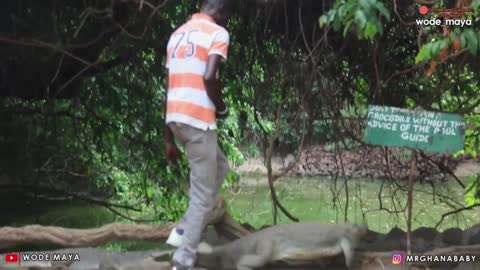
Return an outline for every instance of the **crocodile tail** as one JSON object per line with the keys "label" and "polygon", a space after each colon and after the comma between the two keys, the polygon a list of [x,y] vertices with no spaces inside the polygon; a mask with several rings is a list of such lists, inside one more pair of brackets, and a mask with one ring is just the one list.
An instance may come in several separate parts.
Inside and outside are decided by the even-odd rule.
{"label": "crocodile tail", "polygon": [[210,254],[214,253],[214,247],[205,242],[200,242],[197,249],[197,253],[202,254]]}

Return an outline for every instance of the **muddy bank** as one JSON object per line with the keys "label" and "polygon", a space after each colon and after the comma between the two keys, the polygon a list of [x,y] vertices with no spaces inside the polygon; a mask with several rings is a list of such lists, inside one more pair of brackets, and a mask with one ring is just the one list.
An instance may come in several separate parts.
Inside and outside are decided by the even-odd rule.
{"label": "muddy bank", "polygon": [[[323,146],[312,146],[303,151],[297,164],[288,174],[290,176],[344,176],[355,178],[384,179],[407,179],[410,166],[409,161],[410,155],[409,150],[397,148],[386,148],[367,146],[353,150],[334,151],[325,149]],[[454,157],[448,154],[425,154],[417,156],[418,180],[443,180],[449,176],[449,172],[455,173],[458,177],[462,177],[475,174],[480,172],[480,159],[476,159],[466,156]],[[266,174],[266,168],[261,158],[248,159],[245,164],[236,168],[240,173],[257,173]],[[290,154],[284,157],[275,156],[272,160],[272,166],[275,171],[281,171],[295,160],[294,155]]]}

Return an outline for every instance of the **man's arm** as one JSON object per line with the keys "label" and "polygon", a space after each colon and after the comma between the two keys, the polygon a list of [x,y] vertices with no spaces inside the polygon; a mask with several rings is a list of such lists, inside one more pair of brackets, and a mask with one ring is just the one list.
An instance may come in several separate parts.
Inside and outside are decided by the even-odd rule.
{"label": "man's arm", "polygon": [[[179,152],[177,147],[174,141],[174,137],[172,132],[169,126],[165,122],[164,133],[164,137],[165,153],[167,161],[170,165],[175,165],[177,160],[179,156]],[[166,120],[167,111],[168,93],[168,87],[169,83],[168,76],[167,74],[165,93],[164,106],[164,119]]]}
{"label": "man's arm", "polygon": [[206,89],[207,94],[214,104],[217,112],[222,112],[226,110],[226,105],[223,100],[221,89],[221,84],[219,80],[216,75],[219,69],[222,60],[222,56],[217,54],[213,54],[209,56],[204,77],[204,82]]}
{"label": "man's arm", "polygon": [[[166,124],[165,123],[164,134],[164,142],[167,143],[173,143],[173,135],[168,125]],[[169,81],[168,76],[167,74],[166,83],[164,105],[164,118],[166,121],[167,111],[168,93],[168,87]]]}

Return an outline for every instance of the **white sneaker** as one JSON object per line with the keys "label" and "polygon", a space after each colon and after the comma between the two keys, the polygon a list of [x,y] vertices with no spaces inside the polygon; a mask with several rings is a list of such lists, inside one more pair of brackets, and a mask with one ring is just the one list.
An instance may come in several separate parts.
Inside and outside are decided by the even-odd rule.
{"label": "white sneaker", "polygon": [[174,261],[172,263],[172,270],[194,270],[194,268],[192,267],[188,267],[180,264]]}
{"label": "white sneaker", "polygon": [[166,243],[170,245],[179,248],[183,241],[183,230],[175,228],[173,228],[166,242]]}

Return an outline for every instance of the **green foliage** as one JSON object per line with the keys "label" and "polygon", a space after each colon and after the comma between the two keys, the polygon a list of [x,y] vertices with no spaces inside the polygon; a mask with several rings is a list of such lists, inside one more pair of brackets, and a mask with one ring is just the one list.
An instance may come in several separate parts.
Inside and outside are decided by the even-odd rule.
{"label": "green foliage", "polygon": [[460,153],[464,154],[468,154],[475,158],[476,158],[480,150],[480,116],[477,112],[473,114],[465,115],[465,121],[467,127],[465,131],[465,149]]}
{"label": "green foliage", "polygon": [[476,33],[471,29],[467,29],[463,31],[456,30],[452,34],[450,38],[430,42],[422,45],[415,59],[416,63],[424,62],[436,57],[440,51],[442,49],[446,46],[452,44],[455,39],[459,38],[460,40],[461,48],[466,48],[471,54],[476,55],[479,47],[480,33]]}
{"label": "green foliage", "polygon": [[480,0],[473,0],[471,5],[472,9],[476,11],[478,14],[480,7]]}
{"label": "green foliage", "polygon": [[463,33],[462,34],[462,38],[464,33],[464,35],[466,40],[466,46],[465,45],[462,47],[465,47],[474,55],[476,55],[478,49],[480,37],[480,33],[475,34],[475,33],[472,29],[468,29]]}
{"label": "green foliage", "polygon": [[344,37],[350,30],[352,25],[356,25],[356,32],[359,38],[373,40],[378,35],[382,35],[384,30],[383,22],[382,18],[388,21],[390,20],[390,12],[381,1],[373,0],[337,0],[333,8],[326,14],[320,17],[319,23],[322,28],[327,25],[331,25],[335,31],[339,30],[341,26],[344,26],[343,33]]}
{"label": "green foliage", "polygon": [[443,48],[449,43],[449,39],[444,39],[440,40],[429,43],[422,45],[422,46],[419,52],[415,58],[415,63],[421,63],[419,62],[427,61],[437,56],[441,49]]}
{"label": "green foliage", "polygon": [[[460,48],[466,48],[472,55],[476,56],[479,50],[480,38],[480,32],[468,27],[463,28],[456,28],[451,32],[451,36],[447,39],[439,37],[444,34],[440,32],[432,33],[432,39],[429,43],[423,44],[415,59],[415,62],[418,63],[429,60],[436,57],[439,51],[447,45],[451,45],[455,39],[460,39]],[[472,19],[474,20],[479,13],[478,8],[478,1],[474,1],[471,6],[473,10]]]}
{"label": "green foliage", "polygon": [[469,177],[469,183],[467,187],[466,186],[465,200],[468,205],[480,204],[480,173],[475,176]]}

